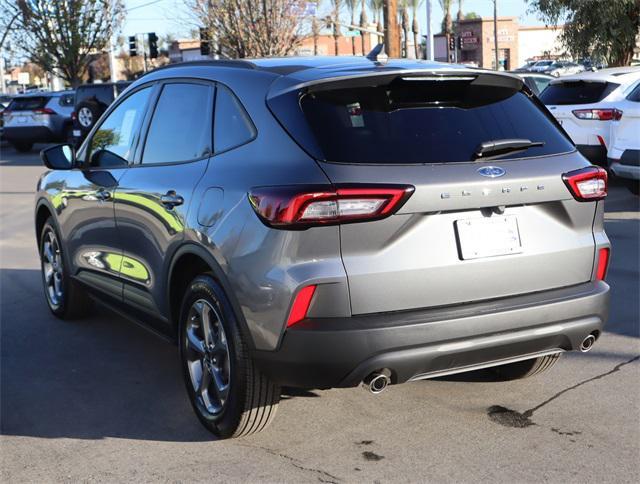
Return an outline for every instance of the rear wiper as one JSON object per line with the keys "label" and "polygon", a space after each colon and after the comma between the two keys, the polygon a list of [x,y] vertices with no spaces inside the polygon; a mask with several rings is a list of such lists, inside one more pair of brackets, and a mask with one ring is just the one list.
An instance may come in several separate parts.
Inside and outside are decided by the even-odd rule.
{"label": "rear wiper", "polygon": [[493,159],[504,155],[522,151],[532,147],[537,147],[544,146],[545,143],[541,141],[532,141],[528,139],[499,139],[497,140],[491,140],[483,142],[476,148],[473,159],[476,160],[484,160]]}

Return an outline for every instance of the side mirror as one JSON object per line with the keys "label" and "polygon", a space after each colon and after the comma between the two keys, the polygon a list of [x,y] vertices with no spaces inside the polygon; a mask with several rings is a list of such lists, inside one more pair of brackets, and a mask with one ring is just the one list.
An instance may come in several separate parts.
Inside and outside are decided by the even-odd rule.
{"label": "side mirror", "polygon": [[55,170],[70,170],[76,167],[76,163],[75,150],[70,144],[59,144],[42,150],[40,154],[42,160],[46,167]]}

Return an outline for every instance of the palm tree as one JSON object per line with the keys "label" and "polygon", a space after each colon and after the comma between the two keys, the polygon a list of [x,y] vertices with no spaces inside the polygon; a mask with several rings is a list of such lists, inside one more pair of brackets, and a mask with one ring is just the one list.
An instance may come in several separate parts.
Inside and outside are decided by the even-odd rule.
{"label": "palm tree", "polygon": [[[383,8],[384,0],[369,0],[369,5],[374,15],[374,22],[376,25],[376,30],[379,32],[383,32],[382,17],[381,12]],[[383,39],[378,35],[378,43],[382,43]]]}
{"label": "palm tree", "polygon": [[401,27],[403,32],[404,54],[404,58],[408,57],[408,41],[409,23],[408,4],[408,0],[401,0],[398,7],[400,11],[401,23]]}
{"label": "palm tree", "polygon": [[463,0],[458,0],[458,7],[457,18],[457,22],[464,20],[464,17],[462,9],[463,7]]}
{"label": "palm tree", "polygon": [[453,0],[438,0],[441,6],[444,13],[444,16],[442,26],[442,31],[448,35],[452,33],[453,29],[451,13],[450,12]]}
{"label": "palm tree", "polygon": [[333,7],[333,28],[334,46],[335,56],[338,56],[339,48],[339,39],[341,32],[339,24],[340,20],[340,11],[342,7],[342,0],[331,0]]}
{"label": "palm tree", "polygon": [[[360,26],[360,27],[365,28],[367,27],[368,23],[366,8],[366,0],[361,0]],[[362,56],[366,55],[365,50],[365,32],[361,31],[361,38]]]}
{"label": "palm tree", "polygon": [[[355,24],[355,15],[357,7],[359,0],[346,0],[346,4],[350,15],[350,24],[353,25]],[[355,36],[351,36],[352,49],[352,53],[355,57],[356,53],[356,49]],[[350,27],[348,30],[353,31],[354,29]]]}
{"label": "palm tree", "polygon": [[412,25],[412,29],[414,41],[414,45],[415,55],[416,59],[420,58],[419,32],[418,11],[423,4],[424,0],[409,0],[409,5],[411,9],[413,17]]}

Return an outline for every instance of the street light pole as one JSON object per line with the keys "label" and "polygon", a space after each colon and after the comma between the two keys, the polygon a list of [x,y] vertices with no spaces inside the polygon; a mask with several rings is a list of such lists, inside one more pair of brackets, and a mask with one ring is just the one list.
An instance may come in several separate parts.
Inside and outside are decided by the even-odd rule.
{"label": "street light pole", "polygon": [[[112,24],[110,29],[109,48],[109,56],[110,78],[112,83],[115,83],[117,80],[117,71],[116,73],[117,62],[115,54],[115,45],[116,41],[115,36],[115,30]],[[113,12],[115,9],[115,4],[116,0],[111,0],[111,8]]]}
{"label": "street light pole", "polygon": [[493,14],[494,18],[494,39],[495,61],[495,70],[498,71],[499,69],[499,61],[498,42],[498,38],[497,15],[497,0],[493,0],[494,6],[494,10]]}

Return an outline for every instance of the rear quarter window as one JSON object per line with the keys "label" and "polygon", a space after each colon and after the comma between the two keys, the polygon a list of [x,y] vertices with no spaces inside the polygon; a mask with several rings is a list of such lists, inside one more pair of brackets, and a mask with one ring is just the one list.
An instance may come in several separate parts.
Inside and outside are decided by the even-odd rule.
{"label": "rear quarter window", "polygon": [[411,164],[465,162],[472,161],[479,146],[482,142],[517,138],[543,143],[543,145],[504,155],[501,159],[517,158],[548,155],[572,151],[574,146],[558,129],[547,113],[523,92],[505,87],[467,81],[445,81],[397,80],[387,85],[326,89],[302,95],[301,107],[326,161],[348,163],[387,164]]}
{"label": "rear quarter window", "polygon": [[76,94],[75,101],[76,105],[84,101],[93,101],[98,102],[108,107],[114,99],[114,89],[112,85],[94,85],[91,86],[79,88]]}
{"label": "rear quarter window", "polygon": [[566,81],[550,84],[539,97],[547,105],[564,105],[587,104],[597,103],[606,97],[620,85],[616,83],[604,82],[588,82],[581,80],[576,81]]}

